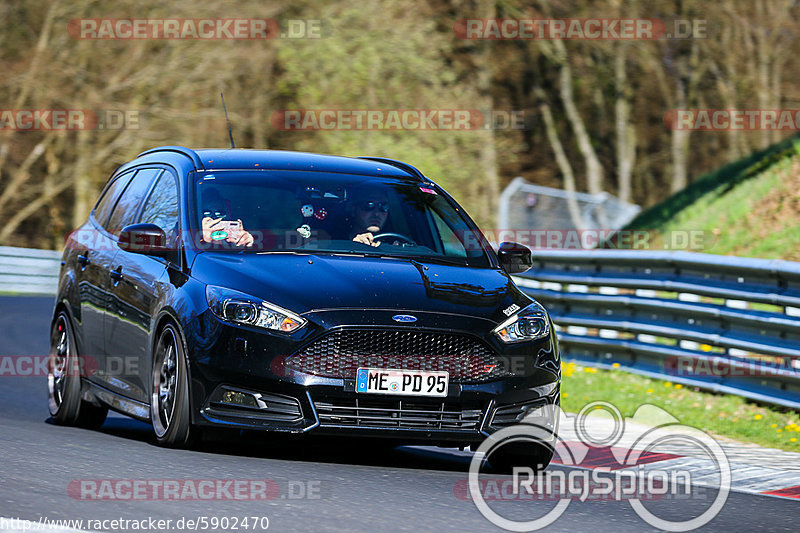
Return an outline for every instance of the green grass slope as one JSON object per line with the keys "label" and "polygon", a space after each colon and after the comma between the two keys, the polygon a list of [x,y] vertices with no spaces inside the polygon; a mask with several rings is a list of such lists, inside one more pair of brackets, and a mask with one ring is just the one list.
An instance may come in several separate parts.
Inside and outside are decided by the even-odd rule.
{"label": "green grass slope", "polygon": [[662,249],[672,240],[675,233],[702,232],[700,249],[692,248],[687,251],[800,261],[800,136],[794,136],[761,151],[702,176],[685,189],[643,212],[628,225],[627,229],[651,231],[651,249]]}

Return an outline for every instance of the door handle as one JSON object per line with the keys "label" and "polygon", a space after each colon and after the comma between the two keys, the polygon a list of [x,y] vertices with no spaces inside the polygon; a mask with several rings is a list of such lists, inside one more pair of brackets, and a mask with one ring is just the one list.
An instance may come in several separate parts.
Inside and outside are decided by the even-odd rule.
{"label": "door handle", "polygon": [[122,267],[120,266],[115,270],[110,270],[109,274],[114,283],[114,285],[116,285],[121,281],[124,279],[124,275],[122,273]]}

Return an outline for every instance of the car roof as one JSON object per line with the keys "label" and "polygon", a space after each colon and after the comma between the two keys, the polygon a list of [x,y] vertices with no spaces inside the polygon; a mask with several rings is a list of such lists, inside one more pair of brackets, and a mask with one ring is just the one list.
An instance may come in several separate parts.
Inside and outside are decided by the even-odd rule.
{"label": "car roof", "polygon": [[195,168],[199,170],[294,170],[408,178],[416,180],[426,179],[416,168],[401,162],[383,158],[359,158],[280,150],[234,149],[199,149],[195,150],[176,146],[165,146],[146,151],[139,155],[139,159],[144,158],[152,161],[156,157],[164,158],[187,157],[192,159]]}

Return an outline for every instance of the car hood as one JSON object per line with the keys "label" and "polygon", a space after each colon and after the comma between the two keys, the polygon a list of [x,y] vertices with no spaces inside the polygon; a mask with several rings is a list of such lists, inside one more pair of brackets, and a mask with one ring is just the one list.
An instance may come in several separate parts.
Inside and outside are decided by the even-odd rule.
{"label": "car hood", "polygon": [[519,290],[504,271],[496,269],[473,268],[405,259],[321,254],[230,254],[206,252],[197,256],[192,267],[192,276],[204,283],[231,288],[263,299],[300,314],[337,309],[363,309],[458,314],[497,322],[507,318],[503,311],[515,304],[522,308],[532,300]]}

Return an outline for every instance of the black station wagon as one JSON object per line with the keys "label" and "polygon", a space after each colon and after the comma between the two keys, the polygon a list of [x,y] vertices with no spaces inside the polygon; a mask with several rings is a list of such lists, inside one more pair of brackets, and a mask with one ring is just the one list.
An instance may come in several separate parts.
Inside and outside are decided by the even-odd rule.
{"label": "black station wagon", "polygon": [[[519,290],[509,275],[530,269],[531,252],[521,244],[502,243],[496,252],[464,211],[446,191],[409,164],[382,158],[353,158],[294,152],[232,149],[197,150],[171,146],[148,150],[113,173],[86,222],[69,236],[64,253],[51,332],[50,411],[56,423],[94,427],[104,424],[108,408],[152,424],[159,444],[188,447],[204,428],[214,427],[300,434],[331,434],[454,447],[476,446],[496,430],[539,417],[556,432],[552,412],[560,397],[560,360],[554,326],[543,307]],[[491,464],[548,464],[552,455],[552,441],[490,456]]]}

